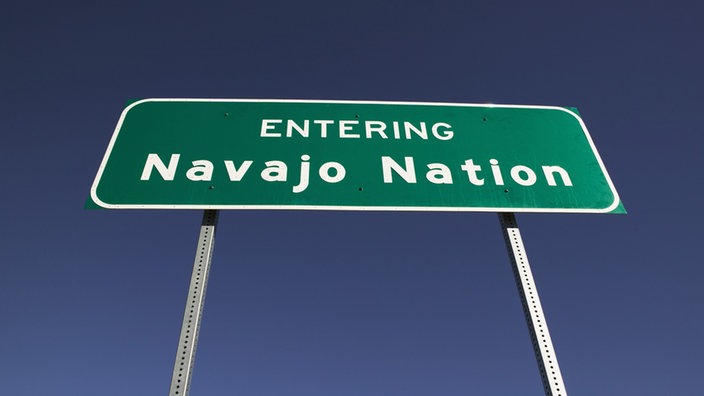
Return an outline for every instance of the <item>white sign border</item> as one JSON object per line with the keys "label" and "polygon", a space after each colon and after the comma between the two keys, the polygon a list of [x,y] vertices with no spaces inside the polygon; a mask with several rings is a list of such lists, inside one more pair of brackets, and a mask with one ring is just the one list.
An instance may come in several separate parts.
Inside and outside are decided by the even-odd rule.
{"label": "white sign border", "polygon": [[[620,198],[588,131],[585,124],[579,115],[566,108],[555,106],[488,104],[425,102],[379,101],[325,100],[273,99],[231,99],[185,98],[149,98],[136,101],[125,108],[122,113],[116,126],[90,191],[90,195],[93,202],[100,207],[108,209],[187,209],[210,210],[325,210],[348,211],[418,211],[441,212],[502,212],[525,213],[608,213],[616,209],[620,203]],[[182,205],[166,204],[112,204],[102,201],[97,194],[97,189],[116,140],[128,112],[134,107],[147,102],[228,102],[251,103],[293,103],[338,104],[387,105],[406,105],[501,108],[536,109],[563,111],[573,116],[579,123],[613,195],[614,200],[608,207],[600,209],[568,208],[510,208],[488,207],[435,207],[413,206],[347,206],[325,205],[198,205],[186,204]]]}

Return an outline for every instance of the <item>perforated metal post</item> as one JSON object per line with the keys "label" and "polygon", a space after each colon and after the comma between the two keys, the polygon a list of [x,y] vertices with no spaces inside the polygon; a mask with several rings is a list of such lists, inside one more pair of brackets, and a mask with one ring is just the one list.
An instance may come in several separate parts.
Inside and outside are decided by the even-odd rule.
{"label": "perforated metal post", "polygon": [[189,391],[202,313],[214,242],[215,232],[218,215],[218,210],[205,210],[203,217],[193,270],[180,335],[169,394],[169,396],[187,396]]}
{"label": "perforated metal post", "polygon": [[499,213],[502,230],[513,268],[515,278],[529,330],[540,372],[546,396],[567,396],[560,370],[536,287],[517,223],[513,213]]}

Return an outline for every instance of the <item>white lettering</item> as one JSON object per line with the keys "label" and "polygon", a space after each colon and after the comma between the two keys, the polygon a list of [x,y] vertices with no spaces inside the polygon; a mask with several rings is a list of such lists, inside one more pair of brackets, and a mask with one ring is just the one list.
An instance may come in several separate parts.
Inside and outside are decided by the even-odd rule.
{"label": "white lettering", "polygon": [[414,125],[409,122],[404,122],[404,127],[406,139],[411,139],[411,131],[426,141],[428,137],[425,121],[420,123],[420,129],[416,128]]}
{"label": "white lettering", "polygon": [[273,182],[281,181],[284,182],[287,180],[287,167],[285,163],[281,161],[275,160],[277,161],[269,161],[265,162],[266,167],[261,173],[261,178],[266,181]]}
{"label": "white lettering", "polygon": [[327,136],[327,125],[335,124],[333,120],[314,120],[313,123],[316,124],[320,125],[321,129],[321,138],[326,138]]}
{"label": "white lettering", "polygon": [[271,124],[275,124],[282,123],[282,119],[263,119],[262,122],[261,130],[260,135],[262,137],[281,137],[280,133],[271,132],[267,132],[267,131],[275,129],[275,125],[269,125]]}
{"label": "white lettering", "polygon": [[[364,137],[370,139],[377,137],[384,139],[389,139],[393,129],[393,138],[397,140],[417,138],[428,140],[430,136],[443,141],[451,140],[454,136],[451,124],[444,122],[436,122],[429,125],[426,121],[413,122],[407,121],[391,121],[391,128],[387,133],[388,122],[376,120],[363,120],[364,132],[354,130],[356,125],[362,124],[362,120],[328,120],[306,119],[302,120],[280,119],[263,119],[261,122],[260,137],[285,137],[290,138],[298,136],[308,139],[312,133],[320,132],[320,138],[327,138],[329,133],[336,123],[338,136],[344,139]],[[317,126],[311,132],[311,123]],[[285,134],[282,128],[285,124]]]}
{"label": "white lettering", "polygon": [[394,138],[396,139],[400,139],[400,133],[399,124],[397,121],[393,121],[392,123],[394,132]]}
{"label": "white lettering", "polygon": [[150,180],[152,170],[155,168],[164,181],[173,181],[179,160],[181,154],[172,154],[169,163],[168,167],[162,162],[158,154],[150,153],[147,157],[140,180]]}
{"label": "white lettering", "polygon": [[[533,170],[526,166],[521,165],[517,165],[512,168],[510,172],[512,179],[517,183],[523,186],[530,186],[534,184],[537,180],[536,174]],[[523,173],[527,176],[525,178],[521,177],[521,173]]]}
{"label": "white lettering", "polygon": [[416,177],[413,157],[405,157],[405,168],[402,167],[390,157],[386,156],[382,156],[382,166],[384,183],[392,183],[393,179],[391,171],[394,171],[408,183],[416,183]]}
{"label": "white lettering", "polygon": [[[335,183],[339,182],[345,178],[346,172],[345,168],[339,163],[335,162],[327,162],[320,167],[319,171],[319,175],[321,179],[329,183]],[[330,172],[331,168],[335,170],[335,175],[330,177]]]}
{"label": "white lettering", "polygon": [[558,173],[562,179],[563,185],[568,186],[573,186],[569,175],[566,170],[561,167],[557,166],[542,166],[543,171],[545,176],[547,180],[548,185],[553,186],[557,185],[554,175],[556,173]]}
{"label": "white lettering", "polygon": [[491,168],[494,179],[494,181],[496,185],[504,185],[504,183],[502,175],[500,169],[498,165],[498,160],[494,159],[490,159]]}
{"label": "white lettering", "polygon": [[384,139],[388,138],[384,131],[385,131],[386,127],[386,123],[379,121],[365,121],[366,138],[372,138],[372,133],[377,133]]}
{"label": "white lettering", "polygon": [[353,129],[352,125],[355,125],[359,123],[359,121],[353,120],[340,120],[339,123],[339,137],[342,138],[358,138],[361,136],[358,134],[347,134],[347,131],[351,131]]}
{"label": "white lettering", "polygon": [[427,165],[429,169],[425,177],[432,183],[437,184],[453,184],[452,176],[449,168],[445,165],[441,163],[432,163]]}
{"label": "white lettering", "polygon": [[187,171],[186,176],[189,180],[196,181],[210,181],[212,178],[213,169],[213,165],[210,161],[204,160],[197,160],[192,162],[193,165],[194,166]]}
{"label": "white lettering", "polygon": [[[454,132],[449,128],[453,128],[449,124],[441,122],[437,122],[432,127],[432,133],[437,139],[442,140],[450,140],[454,136]],[[439,129],[441,127],[448,128],[441,132]]]}
{"label": "white lettering", "polygon": [[299,184],[293,187],[293,193],[299,193],[303,191],[308,187],[309,183],[310,163],[309,164],[310,156],[308,155],[302,155],[301,158],[302,161],[301,166],[301,171]]}
{"label": "white lettering", "polygon": [[302,137],[309,137],[309,120],[304,120],[304,125],[302,128],[293,120],[288,120],[287,123],[286,137],[292,137],[294,128]]}
{"label": "white lettering", "polygon": [[476,172],[481,171],[481,166],[475,165],[472,159],[466,160],[464,165],[461,166],[461,169],[467,172],[470,183],[479,186],[484,185],[484,179],[477,176]]}
{"label": "white lettering", "polygon": [[243,177],[246,173],[251,165],[252,165],[253,161],[249,160],[243,162],[239,169],[236,168],[232,160],[226,160],[224,161],[230,181],[241,181]]}

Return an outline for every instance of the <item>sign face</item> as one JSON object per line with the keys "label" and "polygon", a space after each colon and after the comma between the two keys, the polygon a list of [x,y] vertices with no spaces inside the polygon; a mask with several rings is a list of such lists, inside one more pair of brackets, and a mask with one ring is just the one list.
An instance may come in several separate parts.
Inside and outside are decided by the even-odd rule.
{"label": "sign face", "polygon": [[625,213],[617,194],[583,122],[575,109],[539,106],[390,102],[194,99],[146,99],[132,103],[122,113],[91,190],[91,202],[102,208],[382,210],[518,212],[538,212]]}

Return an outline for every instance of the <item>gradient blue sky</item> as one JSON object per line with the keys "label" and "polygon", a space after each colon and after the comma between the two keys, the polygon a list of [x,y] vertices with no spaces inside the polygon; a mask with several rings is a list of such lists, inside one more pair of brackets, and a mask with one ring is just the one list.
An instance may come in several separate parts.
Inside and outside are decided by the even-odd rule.
{"label": "gradient blue sky", "polygon": [[[0,393],[8,395],[167,395],[201,215],[200,211],[85,211],[83,204],[121,110],[129,99],[158,97],[391,100],[572,106],[579,108],[626,207],[629,215],[518,215],[569,395],[701,395],[704,366],[704,272],[700,249],[704,124],[702,120],[704,7],[694,1],[642,2],[627,6],[607,2],[553,3],[442,1],[79,2],[4,1],[0,10],[0,164],[3,170],[0,279]],[[191,395],[543,395],[542,387],[496,216],[484,213],[410,213],[229,211],[221,214]]]}

